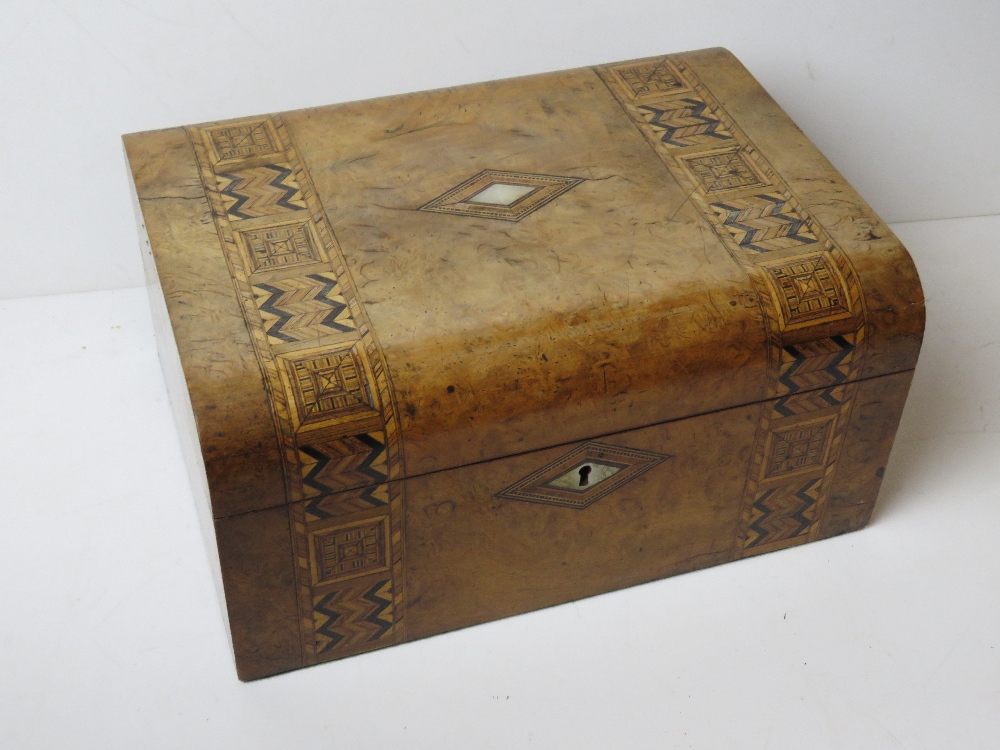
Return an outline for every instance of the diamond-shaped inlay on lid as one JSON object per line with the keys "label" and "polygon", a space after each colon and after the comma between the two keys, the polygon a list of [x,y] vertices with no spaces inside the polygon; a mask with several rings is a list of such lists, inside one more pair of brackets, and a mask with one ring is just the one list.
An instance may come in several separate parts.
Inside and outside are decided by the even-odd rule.
{"label": "diamond-shaped inlay on lid", "polygon": [[496,498],[502,498],[557,505],[574,508],[583,508],[588,506],[669,458],[667,455],[589,441],[496,494]]}
{"label": "diamond-shaped inlay on lid", "polygon": [[484,170],[423,206],[418,210],[439,213],[446,213],[512,221],[518,221],[582,182],[581,178],[490,170]]}

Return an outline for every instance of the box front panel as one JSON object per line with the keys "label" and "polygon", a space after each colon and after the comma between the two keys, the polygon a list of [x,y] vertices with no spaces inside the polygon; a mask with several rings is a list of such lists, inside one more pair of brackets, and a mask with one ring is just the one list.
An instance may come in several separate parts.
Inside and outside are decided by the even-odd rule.
{"label": "box front panel", "polygon": [[[218,521],[223,559],[231,616],[242,619],[232,633],[243,674],[253,676],[294,668],[288,653],[296,650],[300,665],[313,664],[858,529],[870,518],[912,375],[910,371],[812,392],[796,400],[778,399],[631,431],[297,503],[291,506]],[[268,528],[254,534],[268,546],[249,556],[229,528]],[[394,512],[391,496],[406,487],[406,515]],[[298,608],[291,600],[292,579]]]}

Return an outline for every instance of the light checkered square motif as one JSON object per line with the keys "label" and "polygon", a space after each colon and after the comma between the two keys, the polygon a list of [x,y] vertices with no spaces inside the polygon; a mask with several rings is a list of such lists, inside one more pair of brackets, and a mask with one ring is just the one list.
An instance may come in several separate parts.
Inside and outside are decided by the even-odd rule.
{"label": "light checkered square motif", "polygon": [[265,118],[228,124],[220,127],[210,128],[205,131],[206,141],[212,156],[213,163],[216,168],[224,167],[258,157],[280,154],[282,150],[276,132],[271,124]]}
{"label": "light checkered square motif", "polygon": [[713,194],[749,188],[759,188],[767,186],[769,182],[753,164],[745,152],[739,149],[730,149],[723,151],[719,151],[679,157],[688,168],[692,176],[706,194]]}
{"label": "light checkered square motif", "polygon": [[387,541],[389,534],[389,516],[381,516],[376,518],[311,533],[311,565],[314,585],[344,580],[374,573],[386,572],[389,568],[387,557]]}
{"label": "light checkered square motif", "polygon": [[335,424],[378,415],[377,401],[371,385],[372,377],[363,353],[355,343],[335,348],[292,353],[278,356],[284,366],[285,381],[294,403],[294,418],[298,427],[317,425]]}
{"label": "light checkered square motif", "polygon": [[686,87],[667,59],[643,63],[622,65],[613,69],[633,100],[639,100],[661,95],[685,90]]}
{"label": "light checkered square motif", "polygon": [[776,263],[761,264],[779,305],[784,329],[800,327],[845,318],[851,316],[846,285],[837,267],[827,254],[820,252],[792,258]]}
{"label": "light checkered square motif", "polygon": [[769,434],[763,475],[765,479],[822,468],[825,464],[834,420],[833,416],[820,421],[803,423],[775,430]]}
{"label": "light checkered square motif", "polygon": [[308,221],[288,221],[257,228],[236,231],[243,256],[247,263],[249,273],[295,265],[321,262],[325,259],[312,222]]}

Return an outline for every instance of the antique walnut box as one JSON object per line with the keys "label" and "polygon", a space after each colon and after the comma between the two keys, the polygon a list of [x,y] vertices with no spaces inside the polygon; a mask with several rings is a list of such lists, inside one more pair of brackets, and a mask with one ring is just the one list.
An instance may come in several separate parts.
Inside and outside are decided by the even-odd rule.
{"label": "antique walnut box", "polygon": [[921,344],[924,306],[916,270],[901,244],[730,53],[715,49],[463,87],[126,136],[165,371],[215,541],[239,676],[252,679],[861,528],[870,517]]}

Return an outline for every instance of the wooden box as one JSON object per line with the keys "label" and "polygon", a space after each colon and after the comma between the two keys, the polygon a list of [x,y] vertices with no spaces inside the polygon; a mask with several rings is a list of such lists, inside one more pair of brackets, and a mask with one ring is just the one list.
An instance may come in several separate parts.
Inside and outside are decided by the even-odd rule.
{"label": "wooden box", "polygon": [[715,49],[484,84],[126,136],[125,145],[148,242],[145,252],[164,365],[198,491],[210,496],[210,511],[239,677],[252,679],[857,529],[869,520],[919,351],[925,312],[918,277],[903,246],[730,53]]}

